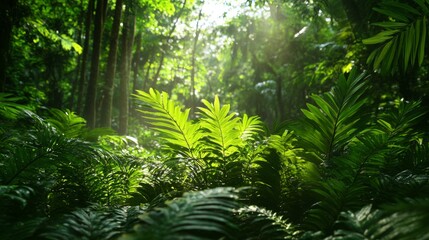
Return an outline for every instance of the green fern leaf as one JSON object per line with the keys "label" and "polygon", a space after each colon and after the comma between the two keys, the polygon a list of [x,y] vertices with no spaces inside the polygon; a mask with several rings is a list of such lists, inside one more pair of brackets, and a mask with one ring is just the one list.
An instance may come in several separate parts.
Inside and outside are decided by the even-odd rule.
{"label": "green fern leaf", "polygon": [[243,141],[246,141],[251,140],[249,141],[255,140],[255,136],[260,133],[264,131],[262,126],[262,122],[259,117],[255,116],[250,117],[246,114],[244,114],[240,121],[241,124],[238,125],[238,129],[239,133],[240,136]]}
{"label": "green fern leaf", "polygon": [[348,145],[348,154],[335,158],[335,167],[330,173],[331,177],[322,181],[314,183],[313,190],[319,200],[307,213],[307,218],[305,221],[312,230],[323,230],[329,232],[338,218],[341,212],[347,209],[357,209],[362,207],[362,203],[370,200],[365,196],[369,189],[367,180],[378,177],[381,171],[385,166],[387,156],[390,151],[389,140],[387,134],[374,131],[356,139]]}
{"label": "green fern leaf", "polygon": [[29,107],[18,103],[18,102],[22,99],[18,97],[14,97],[10,94],[4,93],[0,93],[0,117],[4,117],[12,119],[16,119],[23,110],[29,110]]}
{"label": "green fern leaf", "polygon": [[240,144],[240,133],[237,128],[239,119],[235,117],[235,114],[229,113],[230,107],[229,105],[220,106],[220,102],[218,97],[216,96],[213,104],[205,100],[201,100],[205,106],[205,108],[200,107],[201,115],[203,116],[201,119],[201,127],[207,132],[206,136],[210,144],[207,144],[208,147],[214,146],[214,150],[220,152],[222,157],[226,157],[232,153],[235,152],[235,148]]}
{"label": "green fern leaf", "polygon": [[[328,163],[333,156],[334,152],[341,151],[359,131],[359,125],[364,119],[359,115],[366,100],[363,96],[366,88],[366,84],[364,80],[365,74],[358,75],[356,69],[353,69],[347,79],[343,76],[340,77],[335,88],[332,91],[321,96],[313,95],[312,98],[316,104],[307,104],[307,109],[302,110],[307,119],[302,123],[295,127],[295,132],[304,141],[303,143],[307,150],[313,149],[320,154],[322,160]],[[312,159],[317,163],[319,159]]]}
{"label": "green fern leaf", "polygon": [[241,239],[296,239],[300,231],[295,230],[293,225],[283,218],[275,213],[269,210],[264,209],[257,206],[247,206],[239,209],[237,211],[239,215],[240,222],[241,227],[240,227],[242,234],[240,234]]}
{"label": "green fern leaf", "polygon": [[176,105],[174,101],[170,100],[168,94],[164,92],[161,93],[151,88],[148,93],[139,90],[134,96],[145,104],[146,108],[145,110],[138,110],[143,113],[144,118],[150,123],[153,128],[163,134],[163,139],[169,143],[172,149],[191,158],[195,158],[199,142],[202,137],[199,125],[189,121],[189,109],[182,111],[180,107]]}
{"label": "green fern leaf", "polygon": [[363,40],[363,44],[379,44],[380,46],[371,53],[366,62],[373,64],[374,69],[381,69],[382,74],[389,74],[394,73],[396,69],[391,66],[401,66],[405,72],[410,65],[415,67],[416,63],[419,66],[423,63],[425,55],[425,50],[427,34],[427,20],[429,3],[421,0],[413,0],[420,8],[416,8],[407,3],[402,3],[394,1],[383,1],[378,8],[374,8],[375,11],[394,19],[395,21],[374,23],[373,25],[378,26],[384,29],[374,36]]}
{"label": "green fern leaf", "polygon": [[72,138],[80,137],[86,130],[86,122],[84,118],[78,116],[72,112],[68,110],[64,111],[57,109],[50,109],[49,112],[52,116],[46,120],[46,121],[50,123],[61,132],[65,134],[67,137]]}
{"label": "green fern leaf", "polygon": [[231,239],[235,239],[234,235],[238,232],[238,228],[233,221],[233,214],[235,210],[239,208],[238,200],[238,191],[232,188],[217,188],[196,192],[189,192],[183,195],[183,197],[167,202],[167,206],[141,216],[142,222],[144,223],[134,228],[136,232],[122,236],[121,240],[144,239],[218,239],[224,237]]}

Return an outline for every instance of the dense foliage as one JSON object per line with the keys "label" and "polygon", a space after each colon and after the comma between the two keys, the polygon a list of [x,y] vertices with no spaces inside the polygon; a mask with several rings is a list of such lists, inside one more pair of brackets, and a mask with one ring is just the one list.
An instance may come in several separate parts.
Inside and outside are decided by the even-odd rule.
{"label": "dense foliage", "polygon": [[428,239],[429,205],[428,77],[429,0],[337,0],[315,1],[287,0],[231,1],[221,9],[220,16],[212,18],[217,5],[210,1],[134,0],[76,0],[24,1],[4,0],[0,5],[0,169],[0,239],[301,239]]}

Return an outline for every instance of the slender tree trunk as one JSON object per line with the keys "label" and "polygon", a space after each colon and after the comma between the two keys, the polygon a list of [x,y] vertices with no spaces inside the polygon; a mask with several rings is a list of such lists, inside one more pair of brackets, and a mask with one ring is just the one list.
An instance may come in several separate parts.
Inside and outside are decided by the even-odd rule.
{"label": "slender tree trunk", "polygon": [[150,85],[149,79],[150,75],[150,71],[152,67],[152,63],[150,62],[147,68],[145,76],[143,80],[143,84],[142,89],[146,91],[147,90],[149,89]]}
{"label": "slender tree trunk", "polygon": [[378,1],[368,1],[346,0],[341,0],[342,5],[353,33],[356,39],[368,37],[366,35],[369,30],[370,24],[368,24],[369,19],[367,19],[368,14],[366,13],[369,11],[376,5]]}
{"label": "slender tree trunk", "polygon": [[16,19],[13,19],[17,10],[18,1],[14,0],[1,0],[0,3],[0,93],[6,90],[7,77],[6,70],[8,68],[10,56],[9,55],[13,26]]}
{"label": "slender tree trunk", "polygon": [[196,66],[196,58],[197,46],[200,33],[201,30],[199,25],[202,15],[202,7],[199,12],[198,20],[197,20],[194,40],[193,45],[191,64],[191,111],[193,116],[194,114],[194,113],[196,106],[195,80]]}
{"label": "slender tree trunk", "polygon": [[139,89],[138,82],[138,78],[140,66],[142,62],[141,56],[142,54],[141,48],[142,36],[142,32],[139,32],[136,36],[136,51],[134,55],[133,62],[133,93],[134,93]]}
{"label": "slender tree trunk", "polygon": [[110,39],[110,48],[106,72],[106,78],[102,96],[100,125],[103,127],[111,127],[112,113],[112,107],[114,86],[114,82],[116,66],[117,58],[117,53],[119,34],[120,25],[122,12],[122,0],[116,0],[115,12],[111,34]]}
{"label": "slender tree trunk", "polygon": [[156,83],[157,82],[161,71],[163,66],[165,54],[164,50],[161,54],[160,61],[159,65],[158,66],[157,70],[153,78],[152,85],[152,87],[155,87]]}
{"label": "slender tree trunk", "polygon": [[78,92],[77,109],[77,113],[79,114],[83,114],[82,110],[84,94],[84,87],[86,80],[86,71],[87,61],[89,50],[90,35],[91,29],[91,25],[94,8],[95,0],[89,0],[85,22],[85,37],[84,41],[82,57],[82,61],[80,67],[80,75],[78,85]]}
{"label": "slender tree trunk", "polygon": [[[136,50],[134,54],[132,62],[133,76],[132,93],[135,94],[140,87],[139,85],[139,81],[138,76],[139,78],[139,72],[140,68],[143,64],[141,45],[142,43],[142,33],[140,30],[140,32],[136,34],[135,43],[136,41]],[[134,101],[130,101],[130,107],[131,115],[133,116],[137,116],[137,112],[135,106]]]}
{"label": "slender tree trunk", "polygon": [[[82,54],[79,54],[77,60],[77,65],[75,71],[75,76],[72,81],[72,85],[71,92],[69,100],[69,109],[71,110],[75,109],[75,102],[77,102],[78,96],[76,95],[76,91],[78,91],[79,84],[80,72],[82,69],[81,64],[82,66]],[[78,38],[77,43],[81,45],[82,45],[82,36],[84,31],[85,25],[86,17],[88,13],[86,11],[85,13],[84,1],[80,0],[80,6],[79,23],[79,27],[77,37]]]}
{"label": "slender tree trunk", "polygon": [[93,51],[91,59],[91,67],[90,78],[88,84],[85,109],[85,115],[87,122],[87,126],[94,129],[96,121],[96,101],[97,83],[99,72],[99,64],[101,51],[101,47],[103,31],[105,12],[105,8],[107,4],[107,0],[98,0],[97,3],[96,14],[94,24],[94,30]]}
{"label": "slender tree trunk", "polygon": [[[72,81],[72,85],[70,97],[69,102],[69,109],[72,110],[74,109],[75,100],[76,96],[76,92],[78,87],[78,81],[80,74],[81,66],[82,62],[81,57],[82,59],[82,55],[79,55],[77,61],[77,65],[75,74],[76,74]],[[78,36],[78,41],[77,41],[81,46],[82,34],[84,26],[84,5],[83,0],[81,0],[80,4],[81,10],[80,8],[79,21],[79,28],[77,36]]]}
{"label": "slender tree trunk", "polygon": [[276,92],[277,110],[277,116],[278,120],[282,121],[284,116],[283,109],[283,105],[282,88],[282,79],[280,76],[282,75],[278,75],[276,78]]}
{"label": "slender tree trunk", "polygon": [[130,65],[132,53],[132,48],[134,36],[135,20],[135,16],[133,16],[129,7],[126,10],[125,21],[122,38],[122,46],[121,67],[120,88],[119,111],[119,126],[118,133],[122,135],[126,135],[128,130],[129,101],[129,87]]}

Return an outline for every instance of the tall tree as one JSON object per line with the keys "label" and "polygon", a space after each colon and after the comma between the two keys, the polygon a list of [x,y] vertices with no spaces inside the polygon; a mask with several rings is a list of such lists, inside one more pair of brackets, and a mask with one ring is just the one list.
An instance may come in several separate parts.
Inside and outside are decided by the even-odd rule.
{"label": "tall tree", "polygon": [[82,114],[82,110],[84,94],[84,87],[86,80],[86,69],[87,61],[89,50],[90,36],[92,19],[94,8],[95,0],[89,0],[85,19],[85,36],[84,34],[85,39],[84,40],[83,51],[81,59],[82,61],[80,67],[79,74],[80,72],[78,84],[77,109],[77,113]]}
{"label": "tall tree", "polygon": [[99,68],[101,48],[102,38],[104,25],[105,15],[107,7],[108,0],[97,0],[97,4],[94,25],[94,31],[93,50],[91,60],[91,68],[87,91],[86,100],[85,111],[85,115],[87,122],[88,127],[93,128],[95,127],[96,119],[96,103],[97,81],[99,73]]}
{"label": "tall tree", "polygon": [[195,34],[193,44],[192,54],[191,65],[191,96],[192,112],[194,108],[195,110],[196,105],[195,88],[195,84],[196,64],[196,57],[198,40],[201,32],[200,23],[202,15],[202,7],[199,11],[198,19],[196,23]]}
{"label": "tall tree", "polygon": [[114,82],[117,58],[117,52],[120,26],[122,11],[123,0],[117,0],[116,2],[114,19],[110,38],[110,47],[107,66],[106,70],[105,81],[102,98],[101,109],[100,125],[103,127],[111,127],[112,113],[112,107],[114,86]]}
{"label": "tall tree", "polygon": [[9,64],[9,50],[11,42],[12,32],[13,27],[18,18],[20,11],[18,8],[18,1],[14,0],[2,0],[0,3],[0,92],[4,91],[6,87],[6,70]]}
{"label": "tall tree", "polygon": [[119,89],[120,87],[119,108],[119,126],[118,133],[123,135],[127,134],[128,128],[129,102],[129,87],[130,65],[132,53],[132,48],[134,39],[135,29],[135,25],[136,17],[132,10],[132,6],[133,2],[131,0],[130,4],[126,8],[124,25],[122,33],[122,44],[121,48],[122,50],[120,72],[120,82]]}

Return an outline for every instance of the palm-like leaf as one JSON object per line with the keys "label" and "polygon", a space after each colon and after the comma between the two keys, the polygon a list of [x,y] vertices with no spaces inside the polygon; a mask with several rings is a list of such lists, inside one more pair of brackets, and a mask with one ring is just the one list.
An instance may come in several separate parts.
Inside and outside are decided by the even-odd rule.
{"label": "palm-like leaf", "polygon": [[363,207],[363,208],[356,212],[349,211],[341,213],[341,217],[337,224],[342,227],[336,230],[332,236],[325,238],[325,240],[342,240],[347,239],[354,240],[375,239],[373,235],[374,233],[375,227],[382,217],[383,215],[380,210],[373,210],[372,205],[368,205]]}
{"label": "palm-like leaf", "polygon": [[402,3],[395,1],[383,1],[378,8],[373,9],[393,20],[391,21],[374,23],[374,25],[385,29],[376,35],[370,38],[362,40],[364,44],[379,44],[380,46],[372,52],[367,61],[373,64],[375,70],[381,68],[383,73],[393,73],[392,69],[396,66],[401,65],[403,70],[407,70],[408,66],[418,65],[422,65],[425,55],[425,51],[426,41],[428,33],[427,28],[427,19],[429,15],[429,1],[425,0],[414,0],[414,5],[407,3]]}
{"label": "palm-like leaf", "polygon": [[222,157],[225,157],[231,154],[235,150],[230,148],[237,147],[240,143],[240,133],[237,128],[239,118],[236,118],[234,114],[229,112],[230,106],[228,105],[220,106],[220,102],[218,97],[216,96],[213,104],[206,100],[202,100],[202,101],[206,108],[199,108],[203,117],[201,120],[201,127],[208,133],[207,138],[211,144],[206,145],[209,146],[213,146],[213,150],[219,152]]}
{"label": "palm-like leaf", "polygon": [[238,208],[238,191],[232,188],[218,188],[216,189],[211,189],[198,192],[189,192],[183,195],[183,197],[167,202],[167,206],[158,210],[141,216],[143,223],[139,226],[135,228],[135,232],[121,238],[122,240],[141,239],[200,239],[218,239],[223,236],[233,240],[238,229],[233,220],[233,211]]}
{"label": "palm-like leaf", "polygon": [[427,223],[429,220],[429,199],[411,199],[388,205],[379,210],[373,210],[371,204],[354,213],[350,211],[341,213],[341,218],[338,222],[338,228],[332,236],[325,238],[325,240],[337,240],[348,239],[352,240],[371,239],[384,239],[388,240],[401,239],[411,240],[412,239],[429,239],[429,235],[427,231]]}
{"label": "palm-like leaf", "polygon": [[[316,187],[313,189],[319,200],[308,213],[307,223],[316,227],[312,229],[322,229],[328,231],[332,228],[333,224],[337,219],[341,211],[348,209],[357,209],[362,207],[362,203],[374,200],[374,196],[368,194],[373,191],[370,186],[382,179],[381,173],[400,169],[399,159],[408,151],[410,145],[414,140],[414,133],[411,128],[423,115],[418,103],[399,103],[396,109],[391,110],[380,119],[378,121],[378,129],[371,130],[356,137],[347,145],[348,151],[341,156],[335,157],[333,167],[329,172],[329,177],[322,182],[318,182]],[[406,184],[401,187],[410,186],[423,186],[420,184]],[[395,196],[401,196],[400,192]],[[378,187],[378,191],[383,187]]]}
{"label": "palm-like leaf", "polygon": [[95,206],[92,207],[79,209],[65,215],[55,223],[45,229],[40,230],[40,232],[37,236],[43,239],[61,240],[84,239],[117,239],[120,235],[129,230],[131,225],[137,220],[139,214],[143,214],[144,210],[138,207],[120,207],[112,209],[108,209]]}
{"label": "palm-like leaf", "polygon": [[243,239],[254,240],[273,239],[296,239],[296,237],[299,233],[299,231],[295,230],[292,224],[288,223],[285,219],[273,212],[257,206],[247,206],[239,209],[236,211],[240,214],[238,216],[240,223],[240,227],[241,231],[240,238]]}
{"label": "palm-like leaf", "polygon": [[68,110],[64,111],[57,109],[50,109],[49,112],[52,116],[46,120],[50,123],[61,132],[65,134],[67,137],[72,138],[80,137],[85,131],[86,129],[86,121],[72,112]]}
{"label": "palm-like leaf", "polygon": [[255,116],[250,116],[250,117],[246,114],[244,114],[240,121],[241,124],[238,125],[238,130],[242,140],[244,141],[248,141],[255,140],[255,136],[260,133],[264,131],[263,129],[262,122],[259,117]]}
{"label": "palm-like leaf", "polygon": [[25,110],[30,108],[26,106],[18,103],[18,102],[22,99],[18,97],[14,97],[10,94],[4,93],[0,93],[0,117],[13,118],[11,119],[18,117],[24,109]]}
{"label": "palm-like leaf", "polygon": [[321,96],[313,95],[312,98],[316,104],[307,104],[308,109],[302,110],[307,119],[296,128],[295,128],[297,135],[301,137],[307,150],[313,150],[317,155],[312,155],[316,157],[315,162],[323,161],[328,165],[335,152],[341,152],[343,149],[359,131],[359,123],[363,120],[361,115],[359,115],[366,100],[363,96],[366,88],[366,84],[364,80],[365,74],[358,74],[356,68],[350,72],[347,79],[343,76],[340,77],[335,88],[331,91]]}
{"label": "palm-like leaf", "polygon": [[[7,156],[2,163],[3,166],[0,173],[0,182],[7,185],[10,184],[26,182],[36,178],[40,174],[54,174],[54,169],[63,164],[68,164],[72,161],[79,159],[80,160],[90,158],[94,153],[92,146],[85,142],[75,139],[70,139],[59,133],[42,119],[31,112],[27,112],[29,120],[33,122],[34,126],[17,138],[12,137],[6,142]],[[47,179],[46,175],[43,179]]]}
{"label": "palm-like leaf", "polygon": [[143,102],[147,108],[140,111],[144,114],[144,118],[152,125],[154,129],[162,133],[166,141],[175,149],[186,156],[194,158],[196,153],[195,152],[198,146],[198,143],[202,136],[199,129],[199,126],[189,121],[189,109],[182,111],[180,107],[176,105],[174,101],[169,99],[168,93],[163,92],[161,93],[151,88],[148,93],[139,90],[135,97]]}
{"label": "palm-like leaf", "polygon": [[381,115],[377,122],[380,129],[388,134],[392,137],[406,136],[408,134],[413,131],[412,127],[417,124],[426,113],[420,106],[420,101],[412,102],[398,101],[395,108],[387,113]]}

